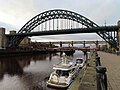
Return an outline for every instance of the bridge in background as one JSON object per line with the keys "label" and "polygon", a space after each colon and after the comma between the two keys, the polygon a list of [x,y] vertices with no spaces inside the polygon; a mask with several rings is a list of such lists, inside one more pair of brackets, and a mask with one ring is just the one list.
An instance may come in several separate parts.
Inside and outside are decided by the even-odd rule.
{"label": "bridge in background", "polygon": [[104,41],[58,41],[60,42],[57,41],[55,42],[32,42],[31,45],[34,45],[40,47],[41,44],[47,44],[48,46],[48,43],[51,48],[53,46],[51,45],[57,44],[61,47],[64,45],[62,44],[67,44],[70,48],[72,46],[73,48],[74,44],[82,44],[84,48],[85,46],[86,48],[86,44],[90,44],[89,45],[93,44],[98,48],[101,43],[102,45],[107,43]]}
{"label": "bridge in background", "polygon": [[39,43],[43,43],[50,44],[48,43],[55,44],[61,44],[59,43],[66,44],[85,44],[83,43],[88,44],[97,44],[95,43],[101,44],[105,44],[107,42],[103,41],[59,41],[61,42],[56,41],[54,42],[37,42]]}
{"label": "bridge in background", "polygon": [[[92,21],[82,15],[79,14],[71,11],[66,10],[62,10],[58,9],[56,10],[52,10],[46,11],[37,15],[34,17],[23,26],[16,34],[6,35],[7,37],[7,41],[8,47],[14,47],[18,46],[23,39],[27,36],[35,36],[48,35],[65,34],[85,33],[96,33],[108,43],[110,44],[110,46],[116,49],[120,48],[119,44],[120,40],[120,34],[119,29],[120,27],[115,25],[116,26],[107,26],[101,27]],[[119,21],[118,26],[120,23]]]}

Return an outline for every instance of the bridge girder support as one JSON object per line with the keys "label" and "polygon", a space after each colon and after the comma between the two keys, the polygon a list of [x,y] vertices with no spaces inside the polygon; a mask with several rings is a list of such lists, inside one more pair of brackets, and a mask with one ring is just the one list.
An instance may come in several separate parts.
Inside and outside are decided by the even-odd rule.
{"label": "bridge girder support", "polygon": [[60,41],[60,47],[62,47],[62,41]]}
{"label": "bridge girder support", "polygon": [[119,27],[118,34],[118,49],[120,52],[120,29]]}

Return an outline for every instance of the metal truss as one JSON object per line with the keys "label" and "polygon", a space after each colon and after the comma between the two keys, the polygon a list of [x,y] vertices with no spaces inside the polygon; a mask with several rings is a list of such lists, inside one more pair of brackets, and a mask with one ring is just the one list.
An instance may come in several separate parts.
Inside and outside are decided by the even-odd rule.
{"label": "metal truss", "polygon": [[[47,20],[58,19],[65,19],[72,20],[81,24],[87,27],[88,28],[95,27],[99,27],[97,24],[85,17],[77,13],[71,11],[65,10],[55,9],[57,10],[52,10],[46,11],[37,15],[34,17],[23,26],[18,32],[18,33],[22,33],[22,34],[31,32],[34,28],[43,23],[49,21]],[[114,39],[109,33],[105,32],[95,32],[101,37],[112,46],[112,47],[117,48],[117,40]],[[9,42],[9,47],[11,47],[18,46],[20,42],[21,42],[24,37],[14,36],[13,38],[12,36],[12,40],[11,38]]]}

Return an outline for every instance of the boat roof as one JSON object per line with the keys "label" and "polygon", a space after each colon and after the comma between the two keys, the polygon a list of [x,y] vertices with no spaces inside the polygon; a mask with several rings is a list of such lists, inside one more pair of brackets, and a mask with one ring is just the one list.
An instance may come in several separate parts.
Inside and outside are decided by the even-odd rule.
{"label": "boat roof", "polygon": [[76,60],[81,60],[79,59],[85,60],[82,58],[76,58]]}
{"label": "boat roof", "polygon": [[59,63],[61,64],[57,64],[53,66],[53,69],[56,70],[67,70],[65,71],[70,70],[74,68],[75,68],[75,64],[74,66],[73,63],[65,64]]}

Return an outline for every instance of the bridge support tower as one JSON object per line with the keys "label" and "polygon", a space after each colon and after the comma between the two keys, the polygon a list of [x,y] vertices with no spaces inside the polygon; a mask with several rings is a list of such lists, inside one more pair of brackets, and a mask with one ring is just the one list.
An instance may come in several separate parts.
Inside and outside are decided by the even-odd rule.
{"label": "bridge support tower", "polygon": [[[118,37],[118,51],[120,51],[120,27],[117,34],[119,35],[117,35]],[[118,22],[118,26],[120,26],[120,19]]]}
{"label": "bridge support tower", "polygon": [[52,42],[49,42],[49,48],[52,48]]}
{"label": "bridge support tower", "polygon": [[60,41],[60,47],[62,47],[62,41]]}
{"label": "bridge support tower", "polygon": [[97,49],[98,47],[99,49],[99,46],[98,39],[95,44]]}
{"label": "bridge support tower", "polygon": [[73,42],[72,40],[71,45],[73,48]]}
{"label": "bridge support tower", "polygon": [[6,48],[6,39],[5,32],[5,28],[0,28],[0,48]]}
{"label": "bridge support tower", "polygon": [[87,43],[84,41],[83,44],[84,49],[86,46],[85,44]]}

